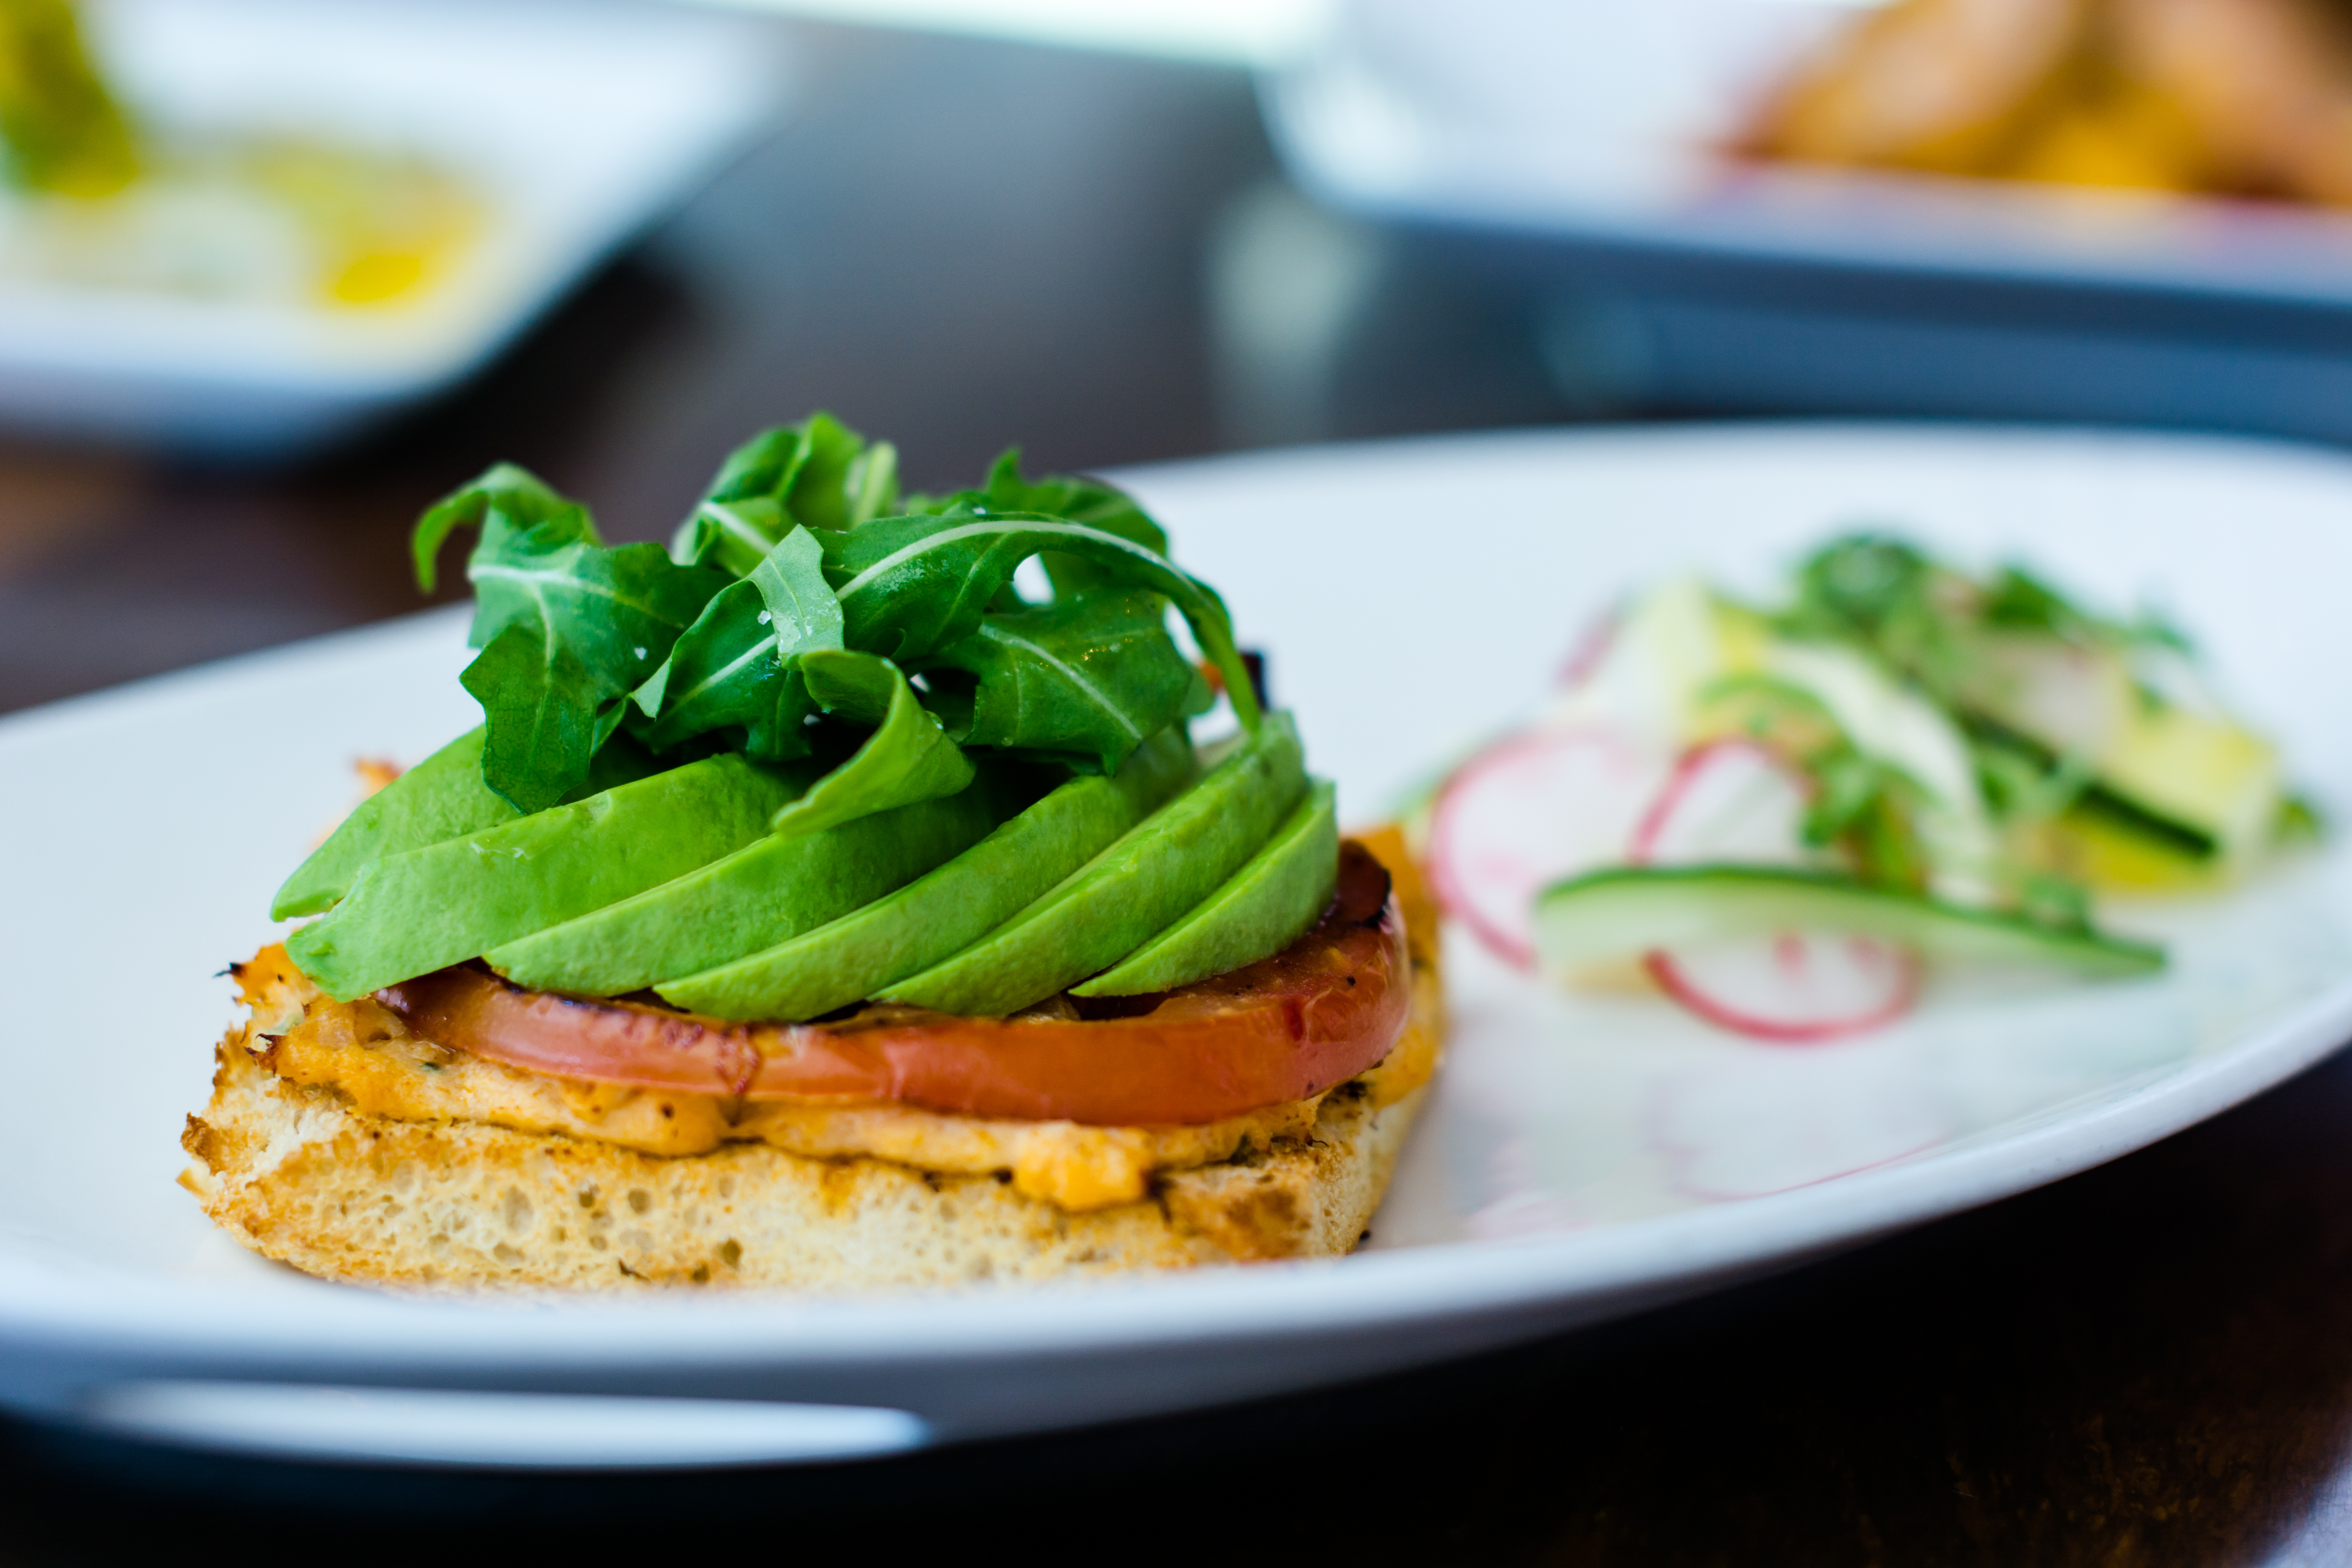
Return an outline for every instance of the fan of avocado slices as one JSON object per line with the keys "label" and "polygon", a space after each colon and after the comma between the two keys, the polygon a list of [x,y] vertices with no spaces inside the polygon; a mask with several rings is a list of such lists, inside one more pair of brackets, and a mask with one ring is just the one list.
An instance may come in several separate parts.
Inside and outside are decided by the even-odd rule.
{"label": "fan of avocado slices", "polygon": [[[1485,752],[1455,771],[1423,819],[1440,888],[1476,929],[1482,899],[1517,901],[1525,945],[1513,954],[1508,919],[1486,919],[1498,950],[1571,976],[1622,958],[1657,954],[1795,932],[1875,939],[1902,954],[2050,963],[2084,974],[2126,974],[2162,966],[2161,949],[2101,930],[2092,920],[2095,893],[2164,894],[2216,887],[2248,874],[2276,845],[2319,831],[2314,809],[2284,788],[2276,749],[2219,705],[2200,679],[2189,642],[2158,616],[2116,619],[2095,613],[2018,564],[1974,575],[1897,537],[1863,532],[1835,539],[1803,560],[1782,603],[1748,605],[1687,578],[1653,589],[1615,616],[1594,657],[1514,745],[1604,732],[1660,759],[1618,814],[1639,826],[1600,853],[1518,871],[1522,890],[1477,868],[1476,852],[1506,830],[1462,819],[1539,810]],[[1711,852],[1694,798],[1757,783],[1782,790],[1780,842],[1753,827]]]}
{"label": "fan of avocado slices", "polygon": [[[427,592],[449,536],[473,529],[474,659],[460,677],[485,720],[366,800],[278,890],[272,917],[318,916],[289,937],[289,955],[325,993],[342,1000],[477,958],[517,984],[592,997],[650,992],[671,1005],[722,1018],[803,1021],[874,1000],[981,1016],[1167,991],[1280,952],[1314,923],[1333,896],[1338,839],[1332,787],[1309,777],[1291,717],[1262,710],[1218,594],[1171,563],[1163,531],[1125,494],[1088,479],[1025,478],[1009,452],[978,487],[942,497],[900,496],[895,451],[823,415],[761,433],[731,454],[669,544],[604,544],[586,510],[519,468],[498,466],[430,509],[415,528],[415,570]],[[1221,686],[1239,731],[1196,752],[1190,723],[1213,706]],[[1204,658],[1196,667],[1171,635],[1171,608]],[[1047,588],[1024,592],[1014,573],[1034,558]]]}

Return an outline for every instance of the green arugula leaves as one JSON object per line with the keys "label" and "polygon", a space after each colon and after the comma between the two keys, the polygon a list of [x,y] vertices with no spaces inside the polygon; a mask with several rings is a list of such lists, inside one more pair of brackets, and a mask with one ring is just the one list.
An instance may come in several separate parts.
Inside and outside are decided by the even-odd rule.
{"label": "green arugula leaves", "polygon": [[1078,560],[1106,581],[1161,594],[1183,616],[1200,647],[1220,671],[1244,728],[1255,731],[1260,717],[1247,674],[1234,647],[1228,612],[1213,590],[1178,569],[1150,547],[1089,526],[1038,514],[995,515],[951,511],[939,515],[883,519],[824,540],[825,569],[844,608],[846,643],[918,668],[929,655],[975,632],[1011,584],[1015,568],[1031,556],[1047,552]]}
{"label": "green arugula leaves", "polygon": [[665,664],[633,694],[644,718],[630,727],[641,741],[656,751],[668,750],[696,736],[720,731],[740,731],[739,749],[761,761],[782,761],[809,754],[805,723],[815,710],[795,662],[804,650],[842,647],[841,609],[822,573],[820,546],[806,528],[796,526],[753,566],[748,577],[720,591],[678,639]]}
{"label": "green arugula leaves", "polygon": [[600,542],[585,508],[560,495],[538,478],[517,465],[499,463],[427,509],[413,531],[411,543],[415,575],[422,591],[431,595],[437,586],[437,555],[450,534],[460,528],[479,528],[495,516],[502,530],[515,532],[547,524],[550,535]]}
{"label": "green arugula leaves", "polygon": [[[1020,471],[1020,450],[1016,447],[1001,454],[982,489],[961,492],[935,503],[908,505],[908,511],[1042,515],[1059,518],[1108,532],[1165,557],[1169,548],[1165,533],[1129,496],[1109,487],[1073,477],[1051,476],[1034,480],[1024,479]],[[1050,552],[1041,558],[1056,594],[1066,595],[1117,580],[1080,557]]]}
{"label": "green arugula leaves", "polygon": [[1152,592],[1108,589],[1021,612],[987,614],[974,632],[936,651],[926,666],[927,680],[954,669],[977,679],[950,729],[958,742],[1037,754],[1055,754],[1079,771],[1112,773],[1144,739],[1181,717],[1195,675],[1166,634],[1164,600]]}
{"label": "green arugula leaves", "polygon": [[822,411],[797,425],[768,428],[730,453],[702,500],[673,539],[672,554],[683,563],[714,563],[738,576],[746,575],[794,525],[830,531],[853,527],[894,508],[898,495],[895,448],[887,443],[868,443]]}
{"label": "green arugula leaves", "polygon": [[502,464],[429,510],[416,530],[415,552],[420,583],[430,588],[438,547],[456,528],[477,525],[482,532],[467,567],[478,601],[469,643],[482,651],[460,679],[483,706],[488,726],[482,765],[485,784],[526,814],[552,805],[587,777],[595,753],[619,725],[627,695],[663,664],[673,645],[728,580],[709,567],[677,565],[656,545],[604,546],[586,511],[523,470]]}
{"label": "green arugula leaves", "polygon": [[[896,453],[822,414],[761,432],[730,454],[669,547],[604,544],[586,510],[521,468],[501,464],[427,510],[412,540],[418,581],[430,590],[442,545],[460,527],[481,531],[467,568],[478,601],[471,641],[481,652],[461,679],[488,716],[481,770],[487,785],[528,814],[577,793],[607,744],[625,744],[677,761],[721,749],[765,762],[846,757],[777,817],[777,831],[802,832],[964,788],[975,774],[965,748],[1108,774],[1146,739],[1198,710],[1206,689],[1169,631],[1172,605],[1220,674],[1246,728],[1261,717],[1221,599],[1167,559],[1165,535],[1131,499],[1108,486],[1074,478],[1024,479],[1015,451],[1000,458],[982,488],[899,506]],[[1016,567],[1041,557],[1053,597],[1028,604],[1013,584]]]}

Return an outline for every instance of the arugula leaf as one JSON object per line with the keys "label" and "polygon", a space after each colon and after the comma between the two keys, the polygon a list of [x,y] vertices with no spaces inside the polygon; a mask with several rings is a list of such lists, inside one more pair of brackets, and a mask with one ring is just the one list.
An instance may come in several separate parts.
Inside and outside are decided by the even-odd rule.
{"label": "arugula leaf", "polygon": [[843,606],[846,646],[913,665],[975,631],[1022,561],[1046,551],[1076,557],[1122,586],[1151,589],[1172,602],[1223,678],[1243,726],[1254,731],[1261,718],[1244,668],[1234,647],[1228,613],[1216,593],[1143,545],[1087,525],[1045,516],[950,513],[877,520],[823,539],[825,569]]}
{"label": "arugula leaf", "polygon": [[796,528],[753,569],[750,580],[758,591],[768,614],[765,617],[785,653],[805,648],[843,647],[844,611],[824,574],[821,543],[804,528]]}
{"label": "arugula leaf", "polygon": [[857,751],[773,816],[771,829],[782,835],[803,835],[888,809],[959,793],[977,776],[975,767],[920,703],[906,677],[892,662],[872,655],[833,649],[813,649],[800,655],[800,668],[812,696],[830,713],[877,726]]}
{"label": "arugula leaf", "polygon": [[[985,615],[975,632],[934,652],[923,666],[927,681],[939,668],[960,669],[978,678],[966,713],[957,702],[949,728],[959,742],[1033,752],[1076,753],[1084,758],[1084,771],[1114,772],[1142,740],[1181,718],[1197,674],[1173,646],[1164,625],[1165,601],[1150,591],[1110,591],[1081,595],[1042,608]],[[948,703],[933,702],[934,711],[949,711]]]}
{"label": "arugula leaf", "polygon": [[1804,773],[1811,787],[1801,826],[1801,837],[1808,846],[1837,848],[1856,878],[1868,885],[1918,890],[1926,887],[1931,868],[1917,821],[1929,793],[1901,767],[1860,751],[1817,694],[1778,677],[1760,674],[1735,674],[1712,682],[1701,695],[1715,721],[1746,735]]}
{"label": "arugula leaf", "polygon": [[655,751],[667,750],[696,735],[730,728],[740,730],[742,750],[762,761],[782,761],[808,754],[805,721],[815,709],[793,660],[806,649],[841,647],[842,612],[822,572],[820,545],[807,529],[796,526],[757,563],[749,577],[720,591],[678,639],[663,665],[633,695],[645,719],[632,723],[632,731]]}
{"label": "arugula leaf", "polygon": [[629,721],[629,731],[653,751],[668,751],[698,735],[732,728],[740,736],[737,747],[760,761],[779,762],[808,754],[805,721],[815,710],[799,674],[781,656],[757,587],[749,580],[735,583],[715,596],[678,640],[659,669],[631,695],[645,719]]}
{"label": "arugula leaf", "polygon": [[586,777],[595,752],[619,725],[628,694],[667,658],[675,641],[727,581],[709,568],[678,566],[656,544],[604,547],[586,511],[520,469],[501,467],[428,511],[416,529],[415,553],[427,576],[439,545],[456,527],[478,523],[483,531],[467,568],[478,602],[469,642],[483,651],[460,679],[483,705],[489,729],[482,757],[484,783],[526,814],[554,804]]}
{"label": "arugula leaf", "polygon": [[745,575],[795,524],[820,530],[844,530],[882,513],[898,500],[896,450],[887,442],[871,444],[822,411],[798,424],[767,428],[730,453],[696,509],[672,540],[673,556],[687,563],[712,563],[739,576]]}
{"label": "arugula leaf", "polygon": [[1859,647],[1897,676],[1914,681],[1947,707],[1974,663],[1958,603],[1976,595],[1971,584],[1940,568],[1908,542],[1885,535],[1859,533],[1834,540],[1806,560],[1797,572],[1797,600],[1780,619],[1780,630],[1798,637],[1843,641]]}
{"label": "arugula leaf", "polygon": [[1164,556],[1168,543],[1165,534],[1129,495],[1101,482],[1071,476],[1046,476],[1031,481],[1020,473],[1021,448],[1010,447],[998,457],[982,488],[957,492],[946,498],[919,498],[922,502],[908,509],[940,516],[948,512],[1024,512],[1048,515],[1085,523],[1128,539]]}
{"label": "arugula leaf", "polygon": [[[468,568],[478,603],[471,640],[482,652],[463,678],[488,717],[483,779],[520,810],[538,810],[581,785],[597,752],[625,721],[633,742],[666,753],[701,741],[772,762],[833,751],[842,727],[810,723],[818,710],[877,727],[861,748],[788,815],[792,822],[836,821],[958,787],[972,772],[957,742],[1108,772],[1205,689],[1167,634],[1164,607],[1173,603],[1222,675],[1245,728],[1261,718],[1221,598],[1165,559],[1166,537],[1128,496],[1090,480],[1022,477],[1017,450],[1000,458],[982,489],[950,497],[935,515],[877,517],[898,500],[895,452],[819,414],[765,431],[730,454],[667,555],[652,545],[604,546],[587,511],[521,468],[501,464],[428,510],[412,540],[418,577],[430,589],[440,548],[457,527],[482,529]],[[1052,605],[1032,609],[1010,587],[1015,567],[1041,555],[1056,586]],[[899,668],[925,675],[919,693]]]}
{"label": "arugula leaf", "polygon": [[2111,649],[2125,655],[2156,648],[2188,657],[2193,650],[2185,637],[2161,617],[2145,610],[2129,624],[2096,615],[2019,564],[2005,563],[1981,583],[1934,561],[1916,546],[1893,536],[1858,532],[1834,540],[1811,555],[1798,570],[1796,600],[1777,620],[1781,630],[1795,636],[1842,640],[1856,646],[1948,708],[1971,709],[1969,679],[1982,665],[1981,640],[1985,633],[2038,633],[2081,647]]}
{"label": "arugula leaf", "polygon": [[[1027,513],[1057,517],[1099,529],[1165,556],[1169,549],[1165,532],[1125,493],[1100,482],[1067,476],[1050,476],[1028,481],[1020,475],[1021,450],[1016,446],[1000,454],[982,489],[959,493],[935,504],[908,510],[976,514]],[[1041,558],[1058,597],[1116,581],[1081,557],[1049,552]]]}
{"label": "arugula leaf", "polygon": [[519,623],[497,635],[460,675],[461,685],[482,705],[488,731],[481,763],[483,783],[522,813],[529,814],[556,804],[586,773],[596,749],[605,736],[599,686],[583,662],[560,643],[550,642]]}
{"label": "arugula leaf", "polygon": [[485,526],[488,519],[496,516],[509,531],[543,527],[547,537],[603,543],[584,506],[565,498],[525,468],[500,462],[436,502],[421,516],[413,531],[411,544],[415,577],[423,593],[434,593],[437,580],[437,557],[449,534],[460,528]]}

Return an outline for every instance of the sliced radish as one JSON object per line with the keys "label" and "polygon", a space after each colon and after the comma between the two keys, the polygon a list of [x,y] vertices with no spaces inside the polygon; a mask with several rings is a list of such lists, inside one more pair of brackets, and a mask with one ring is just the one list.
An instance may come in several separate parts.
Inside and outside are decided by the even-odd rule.
{"label": "sliced radish", "polygon": [[1623,859],[1630,836],[1671,770],[1671,758],[1651,745],[1619,731],[1588,727],[1516,733],[1476,755],[1448,778],[1433,808],[1428,855],[1433,889],[1441,904],[1498,955],[1525,969],[1535,966],[1531,910],[1538,890],[1571,874]]}
{"label": "sliced radish", "polygon": [[1589,683],[1613,650],[1622,622],[1622,606],[1613,606],[1592,617],[1579,634],[1557,677],[1556,685],[1563,690],[1573,690]]}
{"label": "sliced radish", "polygon": [[[1906,1013],[1916,1000],[1921,975],[1920,957],[1909,949],[1861,936],[1788,932],[1770,937],[1687,950],[1654,950],[1643,955],[1643,966],[1664,993],[1691,1012],[1717,1026],[1760,1039],[1790,1044],[1823,1042],[1881,1026]],[[1728,739],[1695,747],[1684,755],[1633,833],[1628,858],[1635,864],[1802,864],[1810,859],[1801,834],[1811,784],[1765,747],[1743,739]]]}
{"label": "sliced radish", "polygon": [[1785,1044],[1820,1043],[1877,1028],[1904,1016],[1916,1000],[1922,968],[1918,955],[1910,950],[1865,937],[1790,932],[1761,940],[1675,952],[1654,951],[1643,956],[1644,967],[1668,996],[1696,1015],[1719,1026],[1759,1039]]}
{"label": "sliced radish", "polygon": [[1696,745],[1681,757],[1632,836],[1627,858],[1634,864],[1673,865],[1719,862],[1785,865],[1808,860],[1801,832],[1811,786],[1774,753],[1750,740],[1733,738]]}

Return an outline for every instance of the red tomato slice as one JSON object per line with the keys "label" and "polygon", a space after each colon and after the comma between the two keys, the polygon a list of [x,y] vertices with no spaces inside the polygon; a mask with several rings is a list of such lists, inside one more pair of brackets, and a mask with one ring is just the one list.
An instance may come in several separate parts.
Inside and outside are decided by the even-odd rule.
{"label": "red tomato slice", "polygon": [[1122,1017],[979,1019],[877,1005],[836,1024],[733,1024],[639,1003],[578,998],[512,986],[476,963],[454,967],[380,991],[376,997],[425,1038],[530,1071],[659,1090],[748,1098],[903,1102],[946,1113],[1119,1126],[1206,1123],[1323,1092],[1380,1062],[1407,1027],[1412,991],[1402,919],[1383,867],[1352,839],[1341,846],[1337,897],[1320,922],[1291,947],[1265,961],[1160,996],[1120,999],[1114,1006],[1149,1008]]}

